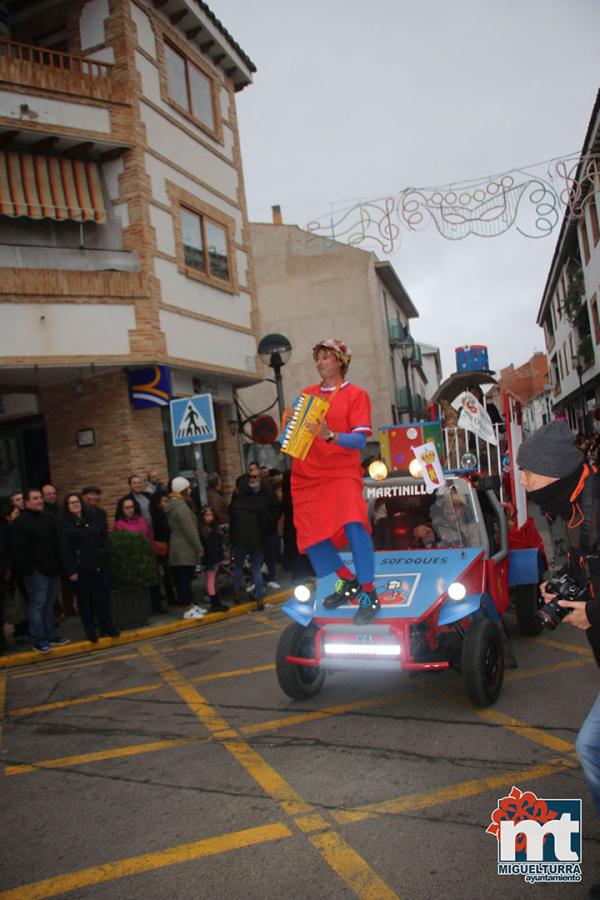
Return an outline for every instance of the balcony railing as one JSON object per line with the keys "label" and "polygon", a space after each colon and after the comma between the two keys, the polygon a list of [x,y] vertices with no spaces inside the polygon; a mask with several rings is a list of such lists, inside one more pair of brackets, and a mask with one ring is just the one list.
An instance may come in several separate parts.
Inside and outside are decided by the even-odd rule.
{"label": "balcony railing", "polygon": [[389,341],[391,345],[402,343],[406,338],[406,330],[402,324],[402,323],[397,320],[388,321],[388,327]]}
{"label": "balcony railing", "polygon": [[98,61],[57,51],[51,50],[38,46],[15,42],[4,38],[0,38],[0,58],[31,65],[48,67],[95,78],[105,79],[109,77],[113,68],[112,64]]}

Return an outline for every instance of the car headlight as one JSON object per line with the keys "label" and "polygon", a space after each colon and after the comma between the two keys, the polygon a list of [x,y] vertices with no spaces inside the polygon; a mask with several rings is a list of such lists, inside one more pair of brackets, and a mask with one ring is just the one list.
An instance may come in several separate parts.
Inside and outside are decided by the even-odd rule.
{"label": "car headlight", "polygon": [[310,589],[305,585],[298,585],[294,590],[294,595],[296,599],[300,602],[305,603],[309,601],[311,596]]}
{"label": "car headlight", "polygon": [[458,601],[462,600],[466,595],[466,588],[463,583],[458,582],[454,582],[449,585],[447,592],[450,599]]}

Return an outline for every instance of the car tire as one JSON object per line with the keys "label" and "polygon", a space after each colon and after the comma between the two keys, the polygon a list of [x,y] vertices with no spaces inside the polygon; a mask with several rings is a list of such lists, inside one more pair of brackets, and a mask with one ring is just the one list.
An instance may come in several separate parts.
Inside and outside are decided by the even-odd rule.
{"label": "car tire", "polygon": [[536,614],[538,607],[538,584],[516,585],[512,591],[512,597],[515,609],[518,627],[521,634],[525,636],[533,636],[539,634],[542,629],[542,622]]}
{"label": "car tire", "polygon": [[504,673],[504,651],[502,637],[499,626],[490,619],[474,619],[464,636],[462,650],[462,672],[467,694],[474,705],[480,707],[489,706],[496,701],[501,691]]}
{"label": "car tire", "polygon": [[306,658],[314,658],[316,628],[311,625],[306,627],[294,622],[289,625],[282,633],[277,646],[276,657],[276,672],[280,687],[291,699],[302,700],[313,698],[321,690],[325,677],[325,671],[320,668],[298,665],[287,661],[287,656],[298,656]]}

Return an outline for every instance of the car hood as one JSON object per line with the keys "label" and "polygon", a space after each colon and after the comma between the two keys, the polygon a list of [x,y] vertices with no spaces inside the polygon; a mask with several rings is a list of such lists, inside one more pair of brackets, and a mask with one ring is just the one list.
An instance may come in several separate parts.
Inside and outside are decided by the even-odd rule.
{"label": "car hood", "polygon": [[[460,581],[464,573],[473,567],[479,557],[483,562],[484,548],[473,548],[455,549],[446,549],[405,551],[376,551],[375,556],[375,586],[383,608],[378,615],[379,619],[405,618],[416,619],[423,617],[453,582]],[[323,599],[334,590],[338,575],[334,573],[318,580],[315,609],[315,618],[347,619],[353,615],[357,603],[344,605],[331,610],[323,607]],[[345,562],[353,569],[351,554],[341,554]],[[479,580],[479,592],[483,588]]]}

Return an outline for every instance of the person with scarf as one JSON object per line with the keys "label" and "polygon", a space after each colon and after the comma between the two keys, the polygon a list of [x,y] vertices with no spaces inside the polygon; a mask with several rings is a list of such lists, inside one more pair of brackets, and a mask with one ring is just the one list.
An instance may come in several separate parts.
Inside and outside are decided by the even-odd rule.
{"label": "person with scarf", "polygon": [[[563,528],[568,550],[567,564],[556,575],[568,573],[573,576],[582,588],[587,587],[587,599],[575,601],[559,600],[559,606],[572,610],[563,620],[564,624],[576,627],[585,631],[597,663],[600,667],[600,535],[598,531],[599,503],[599,478],[594,469],[584,461],[576,445],[576,437],[564,421],[556,420],[538,430],[523,443],[518,450],[517,461],[520,470],[520,482],[528,494],[528,499],[538,505],[551,523]],[[600,815],[600,693],[577,736],[576,749],[597,810]],[[539,588],[546,604],[556,596],[547,592],[545,582]],[[600,884],[593,887],[591,896],[600,897]]]}
{"label": "person with scarf", "polygon": [[[306,423],[306,427],[316,435],[305,460],[294,459],[292,463],[291,488],[295,524],[299,552],[307,554],[317,576],[321,578],[335,571],[338,576],[334,591],[324,599],[324,606],[331,609],[346,604],[353,599],[358,601],[358,608],[353,618],[356,625],[370,622],[378,614],[380,603],[374,585],[374,552],[369,530],[366,503],[363,498],[361,451],[372,432],[370,418],[370,400],[366,391],[345,379],[351,359],[351,351],[343,341],[327,337],[313,347],[313,356],[320,378],[320,383],[306,387],[303,392],[331,401],[325,419],[317,424]],[[347,542],[351,547],[355,573],[344,563],[338,552]]]}

